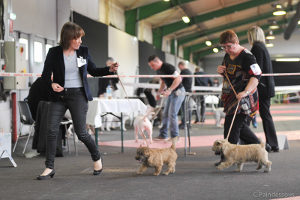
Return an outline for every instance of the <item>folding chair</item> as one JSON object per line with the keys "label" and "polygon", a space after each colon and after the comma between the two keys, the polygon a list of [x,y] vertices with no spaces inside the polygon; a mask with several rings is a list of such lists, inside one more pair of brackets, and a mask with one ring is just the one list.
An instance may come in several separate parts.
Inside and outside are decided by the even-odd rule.
{"label": "folding chair", "polygon": [[[73,123],[74,122],[70,119],[68,119],[63,121],[59,124],[64,125],[65,129],[66,133],[65,131],[66,137],[65,135],[66,140],[65,138],[67,144],[67,148],[70,155],[70,149],[68,139],[68,125],[72,125]],[[75,151],[76,157],[78,154],[77,148],[76,145],[76,136],[74,131],[73,135],[73,139]]]}
{"label": "folding chair", "polygon": [[21,131],[23,126],[26,125],[30,126],[30,131],[27,137],[27,141],[26,142],[23,150],[23,154],[24,154],[29,141],[30,137],[34,132],[34,121],[32,117],[31,112],[29,108],[28,103],[25,101],[18,101],[19,111],[20,115],[20,119],[21,125],[19,131],[19,136],[18,136],[16,141],[14,145],[13,152],[15,151],[18,141],[21,135]]}

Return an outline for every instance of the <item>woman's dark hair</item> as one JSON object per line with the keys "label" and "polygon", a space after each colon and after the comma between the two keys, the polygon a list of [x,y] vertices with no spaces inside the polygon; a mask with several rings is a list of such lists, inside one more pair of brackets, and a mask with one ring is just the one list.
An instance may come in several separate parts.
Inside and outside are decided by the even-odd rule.
{"label": "woman's dark hair", "polygon": [[220,37],[219,43],[221,44],[230,43],[239,43],[239,40],[237,35],[236,34],[233,30],[228,30],[224,32],[223,32]]}
{"label": "woman's dark hair", "polygon": [[76,39],[80,37],[83,37],[85,34],[84,30],[78,25],[72,22],[68,22],[63,25],[60,36],[60,43],[59,41],[60,47],[61,45],[63,49],[68,49],[70,46],[70,41],[74,39]]}

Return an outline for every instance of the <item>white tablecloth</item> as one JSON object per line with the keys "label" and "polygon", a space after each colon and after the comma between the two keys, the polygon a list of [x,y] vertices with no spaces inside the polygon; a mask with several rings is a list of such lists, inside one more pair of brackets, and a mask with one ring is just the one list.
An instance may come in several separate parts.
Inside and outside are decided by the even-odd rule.
{"label": "white tablecloth", "polygon": [[127,114],[132,113],[136,114],[136,115],[140,113],[143,114],[146,112],[147,107],[141,100],[137,99],[104,99],[94,98],[92,99],[94,100],[89,102],[89,106],[87,114],[87,124],[94,125],[96,129],[102,125],[101,114],[103,114],[109,112],[116,114],[125,113]]}

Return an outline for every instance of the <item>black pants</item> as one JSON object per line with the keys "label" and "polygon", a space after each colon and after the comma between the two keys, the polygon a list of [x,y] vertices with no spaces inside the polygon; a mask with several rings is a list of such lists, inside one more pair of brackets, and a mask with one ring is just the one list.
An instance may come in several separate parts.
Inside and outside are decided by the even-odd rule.
{"label": "black pants", "polygon": [[[186,107],[186,99],[189,97],[185,96],[185,98],[181,106],[180,110],[181,120],[181,124],[183,125],[186,123],[186,119],[189,123],[190,126],[191,123],[192,113],[190,103],[191,99],[189,99],[189,102],[187,104],[187,109]],[[187,113],[186,114],[189,116],[185,116],[185,113],[186,109],[187,111]]]}
{"label": "black pants", "polygon": [[[249,119],[248,121],[249,116],[242,114],[237,114],[234,121],[228,141],[233,144],[237,144],[240,138],[241,139],[242,139],[245,144],[259,144],[260,142],[259,140],[249,127],[248,124]],[[226,115],[225,119],[224,128],[224,138],[226,138],[228,134],[229,129],[233,118],[233,115]]]}
{"label": "black pants", "polygon": [[52,102],[50,106],[50,111],[48,117],[48,127],[47,141],[46,156],[46,160],[45,164],[47,168],[54,169],[54,161],[56,149],[56,143],[57,145],[56,139],[59,132],[59,127],[62,120],[67,109],[69,109],[72,117],[75,132],[77,135],[79,140],[83,142],[87,147],[91,155],[93,161],[96,161],[100,159],[100,153],[97,148],[95,142],[92,138],[87,132],[86,127],[86,116],[88,108],[88,102],[86,98],[84,93],[83,88],[74,88],[70,89],[65,89],[64,95],[61,96],[61,100],[56,102]]}
{"label": "black pants", "polygon": [[[197,109],[196,112],[196,122],[204,122],[205,120],[205,114],[206,106],[205,102],[204,97],[203,95],[197,95],[196,98]],[[201,109],[200,107],[201,104]]]}
{"label": "black pants", "polygon": [[262,119],[263,127],[266,139],[266,141],[271,147],[276,148],[278,147],[278,143],[277,139],[276,132],[272,117],[270,113],[270,98],[264,99],[265,98],[260,98],[259,101],[259,112]]}

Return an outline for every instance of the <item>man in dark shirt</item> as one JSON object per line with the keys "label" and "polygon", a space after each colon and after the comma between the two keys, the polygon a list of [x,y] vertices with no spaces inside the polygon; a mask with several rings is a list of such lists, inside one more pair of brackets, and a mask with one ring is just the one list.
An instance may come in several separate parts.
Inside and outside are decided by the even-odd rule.
{"label": "man in dark shirt", "polygon": [[[119,82],[119,79],[115,78],[99,78],[98,83],[98,94],[99,98],[103,96],[106,92],[107,87],[110,85],[112,87],[113,91],[119,90],[118,89],[116,84]],[[115,61],[112,57],[108,57],[108,59],[106,61],[106,66],[110,67],[111,65],[115,63]]]}
{"label": "man in dark shirt", "polygon": [[[206,104],[205,106],[204,96],[202,95],[198,95],[197,97],[196,95],[197,110],[196,115],[196,119],[195,123],[200,122],[206,122],[205,121],[205,112]],[[195,77],[195,86],[212,86],[213,84],[212,80],[208,77]],[[201,68],[197,67],[194,74],[197,75],[201,75],[205,74],[204,72],[200,71],[200,69]],[[199,120],[199,112],[200,114],[200,121]],[[200,108],[200,104],[201,106],[201,111]],[[196,92],[200,92],[202,91],[198,91]]]}
{"label": "man in dark shirt", "polygon": [[[182,83],[184,87],[186,92],[192,92],[191,87],[192,89],[192,81],[193,83],[192,77],[183,77],[182,79]],[[184,62],[180,61],[178,64],[178,67],[181,71],[180,75],[192,75],[192,73],[186,66]],[[179,126],[180,129],[184,129],[184,126],[186,122],[185,114],[184,113],[186,109],[185,106],[185,100],[182,104],[181,109],[181,121],[182,121],[180,125]],[[192,120],[191,119],[191,111],[189,108],[188,115],[188,121]]]}
{"label": "man in dark shirt", "polygon": [[157,93],[163,95],[166,99],[164,110],[163,112],[162,127],[160,130],[160,135],[156,138],[159,139],[164,140],[168,139],[168,127],[170,127],[170,131],[172,139],[179,136],[178,118],[177,115],[185,96],[185,90],[182,84],[182,80],[178,73],[175,69],[175,67],[167,63],[163,63],[156,55],[153,55],[148,58],[148,63],[151,68],[156,71],[158,75],[173,75],[176,77],[162,77],[160,87]]}

